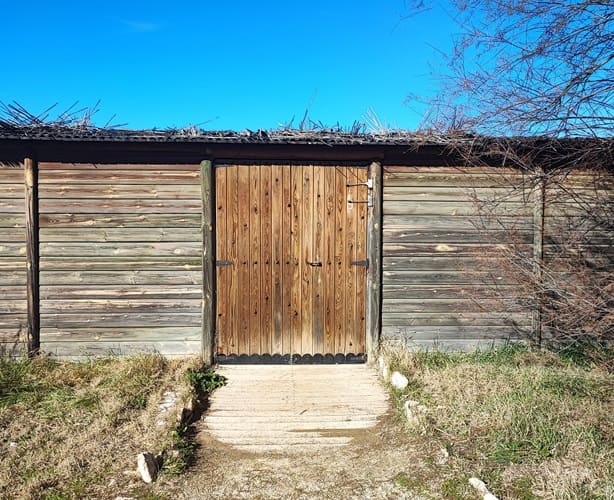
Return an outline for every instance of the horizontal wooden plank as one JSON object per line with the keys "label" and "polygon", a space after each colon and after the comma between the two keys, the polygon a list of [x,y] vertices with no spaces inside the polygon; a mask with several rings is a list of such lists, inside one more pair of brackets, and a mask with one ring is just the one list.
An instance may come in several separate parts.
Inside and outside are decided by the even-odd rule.
{"label": "horizontal wooden plank", "polygon": [[3,183],[0,188],[0,197],[4,199],[23,199],[25,194],[24,185],[22,181],[21,183]]}
{"label": "horizontal wooden plank", "polygon": [[531,192],[527,190],[503,188],[484,188],[438,187],[388,186],[384,185],[383,196],[384,204],[390,201],[396,200],[407,201],[413,200],[418,202],[425,201],[472,203],[473,200],[494,201],[501,203],[528,203],[532,198]]}
{"label": "horizontal wooden plank", "polygon": [[[44,271],[56,271],[60,270],[67,271],[132,271],[159,270],[178,271],[189,270],[196,271],[202,269],[202,258],[199,256],[173,256],[160,257],[156,256],[150,257],[89,257],[86,259],[78,259],[74,257],[56,257],[46,256],[41,260],[40,269]],[[0,268],[2,266],[0,258]]]}
{"label": "horizontal wooden plank", "polygon": [[477,216],[440,216],[434,217],[427,215],[387,215],[383,220],[383,229],[432,230],[474,230],[478,228],[498,230],[504,229],[532,230],[533,226],[532,216],[520,217],[499,217],[495,220]]}
{"label": "horizontal wooden plank", "polygon": [[0,286],[0,300],[26,300],[26,286],[4,286]]}
{"label": "horizontal wooden plank", "polygon": [[[112,256],[118,258],[124,257],[153,256],[191,256],[195,257],[201,255],[202,249],[202,243],[184,242],[173,243],[163,242],[156,242],[150,243],[146,242],[118,243],[40,243],[40,249],[41,261],[48,257],[56,256],[67,257],[79,257],[83,259],[90,257],[108,257]],[[0,254],[2,251],[2,245],[0,245]]]}
{"label": "horizontal wooden plank", "polygon": [[0,213],[0,227],[0,231],[4,233],[4,229],[7,228],[11,229],[16,228],[21,228],[25,227],[25,214],[4,213]]}
{"label": "horizontal wooden plank", "polygon": [[444,187],[454,186],[459,187],[482,187],[489,188],[508,187],[522,184],[526,179],[516,171],[500,171],[492,170],[486,173],[482,168],[482,172],[474,172],[468,169],[459,169],[455,171],[425,171],[424,170],[409,172],[405,170],[401,171],[398,167],[395,171],[391,171],[396,167],[386,167],[383,179],[384,187],[401,186],[421,186]]}
{"label": "horizontal wooden plank", "polygon": [[[420,352],[431,351],[456,352],[464,352],[479,350],[484,351],[507,345],[509,341],[507,337],[499,339],[473,339],[449,340],[441,339],[435,340],[431,339],[425,340],[396,338],[394,339],[386,339],[386,342],[391,345],[397,344],[408,350]],[[521,339],[512,338],[513,342],[522,343]]]}
{"label": "horizontal wooden plank", "polygon": [[[41,227],[39,237],[41,242],[164,242],[194,242],[198,243],[202,241],[201,229],[193,228],[177,228],[173,227],[161,228],[127,228],[123,227],[111,228],[89,227],[77,228],[71,227],[57,228]],[[0,230],[0,241],[3,234]]]}
{"label": "horizontal wooden plank", "polygon": [[433,254],[425,256],[420,256],[386,257],[383,261],[383,269],[386,271],[405,270],[428,271],[443,271],[460,270],[491,269],[500,264],[500,260],[492,258],[482,257],[478,255],[470,256],[462,255],[448,256],[444,255]]}
{"label": "horizontal wooden plank", "polygon": [[17,313],[4,314],[0,314],[0,329],[13,329],[22,330],[26,328],[27,320],[27,316],[25,312],[21,313],[17,312]]}
{"label": "horizontal wooden plank", "polygon": [[478,174],[499,175],[519,175],[522,173],[517,169],[502,167],[472,166],[453,165],[445,166],[426,166],[414,165],[410,166],[404,165],[386,165],[384,168],[384,174],[395,173],[399,173],[407,175],[440,174],[454,174],[456,175],[461,174],[474,175]]}
{"label": "horizontal wooden plank", "polygon": [[0,213],[10,214],[11,213],[24,213],[25,209],[25,203],[23,198],[13,198],[15,199],[7,198],[0,198]]}
{"label": "horizontal wooden plank", "polygon": [[512,326],[433,326],[415,327],[411,325],[405,326],[382,326],[382,337],[386,340],[403,340],[407,341],[416,340],[468,340],[499,339],[518,338],[524,334],[528,334],[530,330],[526,329],[520,330]]}
{"label": "horizontal wooden plank", "polygon": [[[16,256],[10,256],[6,254],[0,252],[0,272],[15,271],[26,271],[26,259],[25,254],[20,255]],[[2,246],[1,242],[0,246]]]}
{"label": "horizontal wooden plank", "polygon": [[22,358],[26,353],[26,345],[24,341],[16,342],[18,341],[10,341],[6,342],[0,343],[0,357],[7,358]]}
{"label": "horizontal wooden plank", "polygon": [[80,359],[87,359],[93,356],[121,356],[156,352],[168,357],[200,355],[201,341],[179,341],[157,342],[121,342],[113,341],[105,342],[101,341],[95,342],[77,342],[45,342],[41,343],[41,350],[45,353],[57,358]]}
{"label": "horizontal wooden plank", "polygon": [[41,328],[88,327],[143,327],[166,326],[172,327],[195,326],[201,326],[201,314],[197,313],[138,313],[134,312],[120,313],[114,313],[110,312],[104,313],[93,312],[86,314],[69,314],[65,313],[47,314],[41,314]]}
{"label": "horizontal wooden plank", "polygon": [[24,265],[23,269],[15,270],[7,270],[5,269],[0,272],[0,287],[9,286],[25,286],[26,282],[26,270]]}
{"label": "horizontal wooden plank", "polygon": [[2,293],[3,291],[1,287],[0,290],[0,308],[0,314],[6,314],[25,313],[27,309],[27,303],[25,299],[13,299],[15,300],[7,299]]}
{"label": "horizontal wooden plank", "polygon": [[20,165],[16,166],[5,166],[0,165],[0,184],[15,184],[22,183],[23,188],[24,177],[23,166]]}
{"label": "horizontal wooden plank", "polygon": [[25,256],[26,252],[25,243],[6,243],[2,242],[0,245],[0,256],[4,258],[13,258],[23,256]]}
{"label": "horizontal wooden plank", "polygon": [[12,227],[10,228],[0,228],[0,244],[10,242],[21,242],[25,243],[26,239],[25,228],[20,228]]}
{"label": "horizontal wooden plank", "polygon": [[[57,214],[41,214],[39,220],[41,228],[82,228],[80,227],[112,228],[200,228],[202,223],[202,218],[201,214],[140,214],[128,213],[111,215],[95,213],[87,214],[77,214],[59,213]],[[0,223],[3,222],[0,215]]]}
{"label": "horizontal wooden plank", "polygon": [[[499,230],[481,231],[476,229],[470,230],[453,231],[449,230],[425,230],[395,229],[384,227],[383,232],[383,240],[384,244],[389,243],[438,243],[437,242],[454,244],[459,243],[481,243],[498,242],[503,241],[507,242],[511,237],[510,232],[503,230]],[[517,242],[532,243],[533,239],[533,234],[529,231],[515,231],[513,236]]]}
{"label": "horizontal wooden plank", "polygon": [[473,300],[492,298],[496,295],[504,296],[515,293],[516,287],[512,286],[506,286],[498,284],[496,287],[486,286],[482,284],[460,285],[446,285],[442,284],[428,285],[424,285],[408,283],[398,284],[388,284],[382,288],[383,300],[430,299],[454,299],[457,301],[466,299]]}
{"label": "horizontal wooden plank", "polygon": [[528,313],[523,314],[519,313],[509,314],[504,312],[496,313],[490,311],[479,313],[465,313],[445,314],[437,313],[409,314],[402,312],[388,312],[382,315],[382,326],[406,326],[410,325],[417,330],[424,326],[491,326],[495,327],[506,326],[519,326],[527,328],[531,326],[531,315]]}
{"label": "horizontal wooden plank", "polygon": [[[103,271],[76,271],[72,272],[58,271],[41,271],[40,276],[40,282],[42,286],[55,285],[118,285],[183,285],[200,284],[202,280],[202,272],[198,271],[127,271],[123,272],[119,271],[115,272]],[[24,277],[25,283],[25,273],[23,273]],[[2,278],[0,277],[0,285]]]}
{"label": "horizontal wooden plank", "polygon": [[[426,201],[388,200],[383,203],[383,208],[384,216],[391,215],[423,215],[460,216],[477,215],[477,208],[470,202],[448,202]],[[516,203],[508,202],[497,208],[497,213],[502,216],[528,216],[532,210],[532,205],[520,203]]]}
{"label": "horizontal wooden plank", "polygon": [[[201,308],[201,299],[179,299],[167,297],[158,299],[128,299],[124,298],[116,299],[85,299],[41,300],[40,310],[42,314],[71,313],[84,313],[95,312],[122,313],[126,312],[167,314],[169,312],[200,314]],[[0,301],[0,312],[2,305],[2,301]]]}
{"label": "horizontal wooden plank", "polygon": [[202,288],[198,286],[144,285],[122,286],[106,285],[101,285],[57,286],[42,286],[40,290],[41,300],[104,299],[145,299],[201,299],[202,295]]}
{"label": "horizontal wooden plank", "polygon": [[132,184],[149,183],[157,185],[167,185],[172,184],[187,185],[200,184],[200,175],[198,171],[164,170],[160,169],[152,170],[115,170],[111,171],[105,170],[63,169],[58,170],[44,170],[39,173],[39,183],[41,186],[45,184],[93,184],[97,185],[102,183],[115,184]]}
{"label": "horizontal wooden plank", "polygon": [[[384,243],[383,248],[384,261],[387,257],[398,256],[416,256],[421,255],[425,256],[440,255],[471,255],[475,254],[480,255],[491,255],[495,256],[504,254],[504,252],[509,251],[510,247],[499,244],[475,244],[457,243],[448,245],[444,243],[439,244],[421,243]],[[519,245],[513,248],[520,251],[525,251],[528,255],[531,251],[531,245]]]}
{"label": "horizontal wooden plank", "polygon": [[510,277],[499,272],[499,268],[491,271],[475,271],[471,270],[463,271],[427,271],[407,270],[383,271],[383,285],[398,283],[427,284],[435,285],[440,284],[476,284],[480,283],[489,284],[513,284]]}
{"label": "horizontal wooden plank", "polygon": [[41,329],[41,340],[43,343],[48,342],[71,342],[114,341],[129,342],[188,341],[200,341],[202,334],[202,328],[199,326],[185,327],[159,327],[131,328],[121,327],[111,328],[107,327],[93,328],[89,326],[85,328],[45,328]]}
{"label": "horizontal wooden plank", "polygon": [[[79,199],[88,198],[103,199],[107,198],[112,199],[188,199],[200,200],[201,188],[197,183],[184,185],[148,184],[112,184],[108,183],[92,185],[69,184],[40,184],[39,199]],[[20,191],[23,197],[23,185]]]}
{"label": "horizontal wooden plank", "polygon": [[[39,202],[40,213],[50,214],[51,213],[100,213],[173,213],[192,214],[201,212],[201,200],[150,200],[146,199],[134,200],[125,200],[119,199],[115,200],[105,199],[46,199]],[[0,211],[3,211],[2,202],[0,200]],[[6,211],[11,211],[9,206]],[[19,200],[12,200],[16,202]]]}
{"label": "horizontal wooden plank", "polygon": [[0,359],[5,358],[7,353],[6,351],[10,350],[8,344],[20,344],[24,343],[23,334],[23,330],[19,328],[0,328]]}
{"label": "horizontal wooden plank", "polygon": [[145,172],[151,175],[151,171],[166,170],[172,170],[200,172],[200,164],[172,163],[102,163],[83,163],[61,162],[39,162],[39,169],[43,172],[58,170],[110,171],[125,170],[129,172]]}
{"label": "horizontal wooden plank", "polygon": [[471,294],[466,297],[452,298],[391,298],[387,297],[382,300],[382,314],[397,313],[413,314],[442,312],[451,313],[467,313],[491,312],[507,311],[509,306],[494,298],[484,297],[475,297]]}

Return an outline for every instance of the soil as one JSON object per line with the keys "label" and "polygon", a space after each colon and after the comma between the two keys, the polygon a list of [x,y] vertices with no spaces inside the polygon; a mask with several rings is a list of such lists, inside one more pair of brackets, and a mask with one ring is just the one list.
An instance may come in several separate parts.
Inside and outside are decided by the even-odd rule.
{"label": "soil", "polygon": [[425,479],[433,473],[432,466],[423,461],[426,455],[425,442],[419,444],[394,417],[391,411],[381,418],[377,426],[354,434],[353,439],[348,445],[339,448],[325,449],[320,453],[291,452],[283,453],[247,453],[215,440],[202,429],[198,429],[196,460],[186,473],[172,483],[167,482],[164,490],[174,498],[289,498],[296,499],[319,498],[431,498]]}

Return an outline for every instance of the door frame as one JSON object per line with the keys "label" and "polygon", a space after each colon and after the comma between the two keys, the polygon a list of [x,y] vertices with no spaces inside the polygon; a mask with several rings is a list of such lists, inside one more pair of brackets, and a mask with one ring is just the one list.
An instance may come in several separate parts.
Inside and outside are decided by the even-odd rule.
{"label": "door frame", "polygon": [[[366,281],[365,340],[367,363],[374,363],[379,352],[381,327],[382,281],[382,235],[383,207],[383,170],[380,162],[371,162],[368,167],[368,178],[371,184],[369,191],[370,197],[366,231],[366,251],[368,262]],[[202,259],[202,359],[205,364],[210,366],[214,364],[217,345],[216,330],[217,309],[216,304],[216,279],[215,264],[216,260],[215,181],[215,166],[213,160],[203,160],[200,165],[202,208],[202,242],[203,246]],[[280,360],[273,360],[273,362],[294,362],[301,361],[290,356],[280,356]],[[326,161],[306,161],[296,163],[330,164]],[[351,162],[345,161],[339,163],[350,164],[365,164],[361,161]],[[363,362],[363,359],[355,360],[348,359],[347,361]],[[340,362],[338,358],[331,362]],[[248,163],[256,163],[253,159]],[[284,162],[274,161],[275,164]],[[270,162],[262,160],[265,164]]]}

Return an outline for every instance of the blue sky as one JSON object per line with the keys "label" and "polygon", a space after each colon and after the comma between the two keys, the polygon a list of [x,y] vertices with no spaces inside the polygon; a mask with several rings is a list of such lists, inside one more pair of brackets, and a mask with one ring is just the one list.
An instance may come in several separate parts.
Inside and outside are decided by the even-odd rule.
{"label": "blue sky", "polygon": [[440,10],[404,19],[408,9],[405,0],[312,0],[304,2],[282,1],[112,1],[3,1],[3,76],[0,80],[0,100],[6,103],[16,101],[36,113],[57,102],[62,110],[77,100],[82,107],[101,102],[95,121],[101,126],[115,114],[114,123],[126,123],[129,128],[180,127],[196,124],[206,129],[277,128],[293,119],[296,127],[308,107],[310,118],[328,125],[350,126],[354,121],[369,121],[372,112],[384,126],[413,129],[420,123],[421,105],[404,102],[409,94],[428,95],[435,91],[433,72],[442,59],[438,51],[449,48],[455,28],[450,18]]}

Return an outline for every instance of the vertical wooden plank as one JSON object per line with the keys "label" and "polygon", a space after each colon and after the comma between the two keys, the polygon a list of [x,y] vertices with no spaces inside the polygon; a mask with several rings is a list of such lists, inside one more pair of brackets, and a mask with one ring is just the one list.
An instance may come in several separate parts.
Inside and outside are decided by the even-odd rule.
{"label": "vertical wooden plank", "polygon": [[374,363],[378,354],[381,328],[382,272],[382,242],[383,212],[382,208],[383,202],[382,168],[380,162],[373,162],[370,167],[370,178],[372,182],[372,207],[368,210],[367,231],[367,256],[369,260],[369,266],[367,276],[366,317],[366,351],[369,363]]}
{"label": "vertical wooden plank", "polygon": [[240,268],[238,275],[237,291],[238,330],[238,354],[250,354],[250,318],[251,314],[250,303],[250,270],[251,266],[250,253],[250,191],[249,172],[250,168],[246,166],[238,166],[238,210],[239,230],[238,247],[237,245],[238,256],[237,263]]}
{"label": "vertical wooden plank", "polygon": [[211,161],[207,160],[201,162],[200,172],[201,178],[203,257],[202,261],[203,285],[202,316],[202,357],[205,364],[213,364],[213,359],[215,336],[215,324],[214,317],[215,313],[214,294],[215,287],[214,282],[215,277],[214,272],[214,213],[215,215],[213,172]]}
{"label": "vertical wooden plank", "polygon": [[[533,195],[534,196],[533,217],[533,269],[535,277],[535,283],[538,284],[542,282],[543,263],[544,220],[544,216],[546,196],[546,192],[545,177],[540,168],[537,173],[538,177]],[[541,346],[542,340],[542,317],[541,312],[540,297],[535,297],[532,318],[532,323],[533,341],[535,345]],[[537,293],[542,293],[538,289]]]}
{"label": "vertical wooden plank", "polygon": [[242,268],[241,264],[238,259],[239,217],[239,202],[238,171],[239,167],[235,166],[229,166],[224,168],[226,172],[227,208],[226,212],[227,218],[227,244],[226,251],[227,259],[231,262],[231,266],[227,267],[227,272],[228,276],[227,281],[228,292],[226,296],[228,301],[227,308],[228,314],[228,318],[226,322],[228,328],[226,344],[228,347],[226,354],[239,354],[239,345],[238,336],[240,320],[238,312],[239,311],[238,294],[238,285],[239,273]]}
{"label": "vertical wooden plank", "polygon": [[337,170],[333,167],[324,168],[324,186],[325,200],[324,207],[325,211],[324,216],[325,223],[324,232],[324,284],[324,345],[323,349],[324,353],[336,354],[335,341],[335,274],[336,270],[335,247],[336,228],[335,205],[335,172]]}
{"label": "vertical wooden plank", "polygon": [[345,167],[347,184],[346,225],[346,282],[345,293],[347,294],[346,305],[346,317],[345,321],[346,329],[346,336],[345,353],[356,353],[356,266],[352,265],[356,255],[356,218],[358,207],[354,202],[360,200],[359,190],[357,186],[351,186],[359,181],[355,174],[355,169],[351,167]]}
{"label": "vertical wooden plank", "polygon": [[313,353],[324,353],[324,276],[327,270],[324,247],[325,211],[324,171],[325,167],[324,166],[313,166],[313,225],[312,258],[317,267],[312,267],[312,292],[313,312],[312,333]]}
{"label": "vertical wooden plank", "polygon": [[345,167],[335,167],[335,264],[334,287],[334,300],[335,304],[334,309],[334,331],[335,353],[345,353],[345,333],[346,329],[345,306],[346,293],[345,289],[346,283],[345,284],[346,267],[347,267],[345,246],[346,238],[346,223],[347,195]]}
{"label": "vertical wooden plank", "polygon": [[273,337],[271,289],[272,287],[272,272],[273,268],[272,261],[272,239],[271,175],[272,167],[268,165],[259,167],[260,173],[261,227],[261,253],[260,257],[261,263],[261,285],[260,289],[261,293],[260,301],[261,315],[261,353],[267,353],[272,354],[272,341]]}
{"label": "vertical wooden plank", "polygon": [[40,348],[40,311],[39,288],[39,221],[38,186],[38,161],[32,158],[24,158],[24,165],[26,234],[27,296],[27,337],[26,341],[28,356],[38,355]]}
{"label": "vertical wooden plank", "polygon": [[302,323],[301,338],[302,354],[306,354],[313,353],[313,268],[311,264],[313,261],[313,171],[314,169],[312,165],[307,165],[302,168],[303,173],[302,180],[303,187],[302,198],[302,246],[301,251],[302,273]]}
{"label": "vertical wooden plank", "polygon": [[293,354],[292,339],[293,298],[292,296],[294,272],[295,267],[293,260],[292,249],[293,239],[292,234],[294,220],[292,210],[293,200],[292,168],[290,165],[282,166],[282,197],[283,195],[282,207],[283,211],[281,225],[282,257],[282,266],[281,280],[283,313],[282,316],[282,353]]}
{"label": "vertical wooden plank", "polygon": [[283,315],[284,311],[282,289],[282,271],[284,267],[283,242],[282,238],[283,216],[284,210],[283,205],[284,201],[283,192],[283,168],[279,165],[275,165],[271,167],[271,260],[272,276],[271,297],[272,319],[272,331],[271,354],[283,354],[283,341],[282,337],[283,321]]}
{"label": "vertical wooden plank", "polygon": [[[361,262],[367,260],[366,237],[366,223],[368,208],[368,204],[371,194],[366,185],[368,174],[367,168],[356,168],[355,171],[358,183],[363,184],[356,188],[360,203],[356,205],[356,233],[355,262]],[[363,266],[355,266],[356,282],[355,288],[356,292],[355,329],[355,353],[360,354],[365,354],[365,343],[366,289],[366,283],[367,267]]]}
{"label": "vertical wooden plank", "polygon": [[303,186],[303,166],[291,166],[292,188],[292,228],[291,251],[291,260],[293,267],[291,286],[291,349],[290,353],[300,353],[302,348],[302,278],[303,267],[302,246],[303,227],[302,212]]}
{"label": "vertical wooden plank", "polygon": [[250,235],[250,249],[249,253],[250,263],[250,288],[249,299],[250,309],[249,332],[249,340],[250,354],[261,354],[261,306],[260,299],[262,262],[261,261],[261,228],[262,220],[260,212],[261,211],[260,188],[260,178],[261,168],[258,166],[248,166],[249,173],[250,191],[250,213],[249,217]]}
{"label": "vertical wooden plank", "polygon": [[[215,268],[216,276],[216,304],[217,316],[216,325],[217,353],[224,354],[230,354],[228,342],[228,302],[229,298],[228,287],[228,275],[233,272],[230,266],[220,266]],[[216,245],[216,260],[228,260],[227,250],[227,168],[214,168],[215,183],[216,213],[215,221],[216,227],[215,243]]]}

